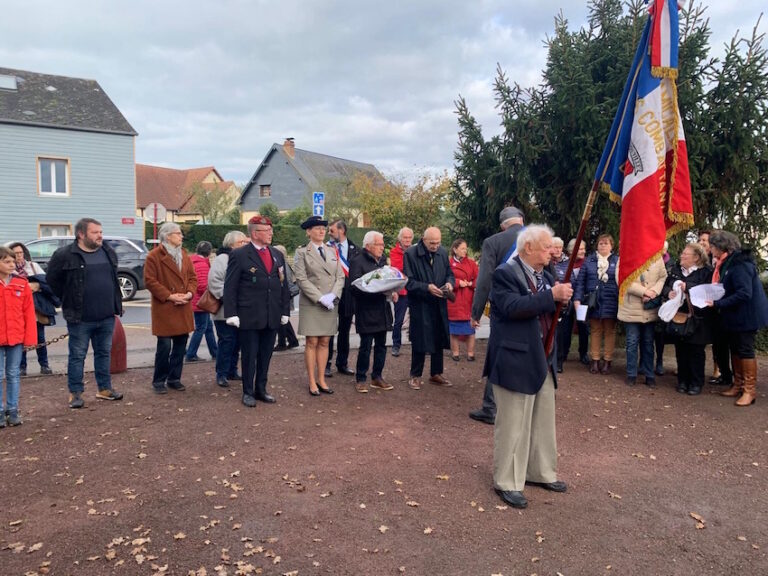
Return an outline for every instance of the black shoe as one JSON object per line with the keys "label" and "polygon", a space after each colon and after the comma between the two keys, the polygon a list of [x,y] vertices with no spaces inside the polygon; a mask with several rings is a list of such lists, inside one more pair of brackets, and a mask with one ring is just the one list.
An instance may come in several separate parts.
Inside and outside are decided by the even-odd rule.
{"label": "black shoe", "polygon": [[309,389],[309,394],[312,396],[316,396],[314,397],[320,396],[321,393],[320,392],[319,387],[318,389],[313,391],[314,390]]}
{"label": "black shoe", "polygon": [[500,496],[502,500],[513,508],[522,509],[526,508],[529,503],[521,491],[506,491],[498,489],[495,489],[496,493]]}
{"label": "black shoe", "polygon": [[69,399],[69,407],[73,409],[78,409],[84,407],[84,402],[82,398],[82,392],[75,392],[70,394]]}
{"label": "black shoe", "polygon": [[196,356],[192,357],[185,357],[185,362],[190,363],[192,363],[202,361],[202,360],[200,357]]}
{"label": "black shoe", "polygon": [[275,403],[276,399],[272,396],[266,393],[257,399],[265,403]]}
{"label": "black shoe", "polygon": [[400,354],[400,348],[398,347],[394,347],[393,345],[391,352],[392,356],[394,357],[398,357]]}
{"label": "black shoe", "polygon": [[239,373],[235,372],[234,374],[230,375],[227,376],[227,379],[233,381],[242,381],[242,375]]}
{"label": "black shoe", "polygon": [[355,375],[355,371],[350,369],[346,366],[342,367],[338,367],[337,365],[337,372],[341,374],[348,375]]}
{"label": "black shoe", "polygon": [[289,348],[285,345],[277,345],[279,346],[275,346],[274,351],[284,351],[288,349]]}
{"label": "black shoe", "polygon": [[490,425],[494,425],[495,421],[495,417],[481,409],[480,410],[476,410],[469,413],[469,417],[474,420],[485,423]]}
{"label": "black shoe", "polygon": [[665,373],[665,371],[663,365],[657,365],[655,369],[655,374],[659,376],[663,376]]}
{"label": "black shoe", "polygon": [[288,345],[288,349],[292,349],[300,346],[298,341],[294,343]]}
{"label": "black shoe", "polygon": [[168,393],[168,390],[164,383],[161,383],[157,384],[153,384],[153,392],[159,395],[163,395]]}
{"label": "black shoe", "polygon": [[52,369],[48,366],[41,366],[40,370],[40,374],[43,375],[52,375],[53,373]]}
{"label": "black shoe", "polygon": [[645,384],[649,389],[655,389],[656,385],[655,378],[646,377]]}
{"label": "black shoe", "polygon": [[168,388],[178,391],[183,391],[186,389],[184,385],[179,381],[172,382],[168,381],[167,384]]}
{"label": "black shoe", "polygon": [[527,481],[526,484],[540,487],[546,490],[561,493],[567,492],[567,486],[565,482],[560,481],[550,482],[552,483],[539,482]]}
{"label": "black shoe", "polygon": [[323,394],[327,394],[330,395],[334,393],[334,390],[333,390],[329,388],[325,388],[318,386],[318,391]]}
{"label": "black shoe", "polygon": [[690,386],[687,392],[688,395],[697,395],[701,394],[702,389],[701,386]]}
{"label": "black shoe", "polygon": [[582,357],[581,355],[580,362],[584,365],[589,365],[590,363],[590,359],[588,355],[583,355]]}
{"label": "black shoe", "polygon": [[708,382],[711,385],[723,385],[725,384],[724,380],[722,376],[717,376],[719,377],[711,377]]}
{"label": "black shoe", "polygon": [[557,365],[557,370],[556,368],[557,373],[563,373],[563,364],[562,362],[558,362]]}
{"label": "black shoe", "polygon": [[7,423],[9,427],[13,427],[21,425],[23,423],[17,411],[13,411],[8,413],[7,419]]}
{"label": "black shoe", "polygon": [[250,407],[254,407],[258,404],[257,403],[256,399],[252,396],[247,394],[244,394],[242,398],[242,402],[245,406]]}
{"label": "black shoe", "polygon": [[631,387],[635,385],[636,383],[636,377],[634,376],[627,376],[626,380],[626,384]]}
{"label": "black shoe", "polygon": [[223,388],[229,388],[229,384],[228,379],[222,376],[217,376],[216,380],[216,384],[219,386]]}
{"label": "black shoe", "polygon": [[684,394],[688,393],[688,387],[687,383],[679,382],[676,387],[676,391],[679,393]]}
{"label": "black shoe", "polygon": [[333,377],[333,373],[331,367],[329,366],[325,368],[324,376],[327,378]]}

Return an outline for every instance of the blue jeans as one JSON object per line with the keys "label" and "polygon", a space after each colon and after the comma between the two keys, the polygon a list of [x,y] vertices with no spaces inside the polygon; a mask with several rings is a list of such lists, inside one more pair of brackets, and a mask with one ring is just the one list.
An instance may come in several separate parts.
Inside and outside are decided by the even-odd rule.
{"label": "blue jeans", "polygon": [[397,302],[394,305],[394,320],[392,336],[392,348],[401,348],[402,337],[401,331],[408,305],[408,299],[407,295],[400,295]]}
{"label": "blue jeans", "polygon": [[[18,411],[18,402],[20,383],[20,365],[23,349],[23,345],[19,344],[14,346],[0,346],[0,369],[4,368],[6,384],[6,393],[2,407],[2,412],[0,417],[5,418],[5,412],[14,413]],[[0,391],[0,399],[3,399],[2,389]],[[0,385],[2,376],[0,371]]]}
{"label": "blue jeans", "polygon": [[95,376],[99,390],[106,390],[111,389],[111,380],[110,367],[112,340],[115,321],[113,316],[103,320],[92,322],[67,323],[69,335],[68,342],[69,355],[68,360],[68,386],[70,393],[80,393],[84,391],[83,377],[85,360],[90,342],[94,353],[94,364]]}
{"label": "blue jeans", "polygon": [[214,322],[218,338],[219,351],[216,357],[216,373],[217,377],[231,377],[237,375],[237,368],[240,349],[239,336],[239,330],[233,326],[227,325],[225,320],[215,320]]}
{"label": "blue jeans", "polygon": [[210,355],[215,358],[217,356],[218,348],[213,328],[213,322],[208,312],[203,311],[201,312],[194,312],[194,320],[195,328],[188,345],[186,353],[187,359],[193,358],[197,355],[198,349],[204,335]]}
{"label": "blue jeans", "polygon": [[[627,376],[635,378],[640,372],[647,378],[654,379],[654,322],[642,323],[636,323],[625,323],[626,337],[627,371]],[[638,361],[638,347],[639,349],[639,364]]]}

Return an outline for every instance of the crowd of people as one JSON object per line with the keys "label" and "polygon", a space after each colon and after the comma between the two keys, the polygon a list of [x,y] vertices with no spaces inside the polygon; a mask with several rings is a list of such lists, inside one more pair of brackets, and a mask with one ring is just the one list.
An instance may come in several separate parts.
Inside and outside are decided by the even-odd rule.
{"label": "crowd of people", "polygon": [[[309,396],[333,395],[329,380],[336,374],[353,376],[357,393],[395,388],[385,377],[387,332],[392,332],[392,356],[401,355],[403,324],[408,312],[411,356],[408,387],[419,391],[429,355],[429,383],[441,387],[453,386],[444,373],[445,350],[454,362],[475,360],[475,333],[484,314],[490,317],[490,338],[483,368],[486,383],[481,407],[468,415],[475,420],[494,425],[494,486],[505,503],[520,509],[528,505],[523,490],[527,483],[560,493],[568,488],[557,479],[554,405],[557,374],[563,373],[574,334],[578,334],[578,359],[591,374],[611,374],[619,321],[626,335],[626,385],[634,386],[641,375],[650,389],[663,372],[663,344],[674,344],[678,393],[699,395],[705,383],[705,346],[712,344],[716,373],[709,383],[725,385],[722,396],[734,398],[738,407],[755,403],[757,376],[755,341],[757,331],[768,324],[768,304],[753,256],[732,233],[720,230],[700,231],[698,242],[686,243],[677,260],[664,253],[632,281],[620,299],[617,280],[620,263],[613,237],[599,234],[593,253],[573,239],[566,245],[546,225],[525,224],[523,211],[509,206],[499,214],[500,231],[484,240],[479,264],[468,255],[467,241],[457,237],[446,251],[439,227],[428,227],[418,240],[410,228],[402,228],[387,258],[383,233],[368,230],[359,247],[347,238],[347,224],[313,215],[300,225],[308,237],[291,260],[283,246],[272,246],[273,225],[267,216],[251,217],[246,232],[229,231],[215,257],[210,242],[200,242],[192,256],[184,249],[181,226],[171,221],[160,226],[158,244],[147,256],[144,275],[151,298],[152,332],[157,338],[152,390],[158,394],[186,390],[181,378],[185,362],[196,362],[203,338],[215,363],[215,384],[226,389],[236,380],[242,381],[242,403],[248,407],[277,401],[269,391],[269,367],[274,352],[300,345],[289,319],[294,300],[298,296],[298,334],[305,338],[304,361]],[[88,217],[75,224],[76,241],[53,254],[46,274],[32,261],[23,243],[0,248],[0,360],[6,383],[0,426],[21,424],[18,402],[20,376],[26,369],[24,348],[36,347],[41,373],[49,373],[44,328],[53,322],[59,304],[69,332],[68,383],[70,408],[84,407],[83,365],[89,345],[93,347],[98,400],[121,400],[110,379],[110,356],[115,317],[123,313],[115,252],[103,240],[101,223]],[[368,291],[358,282],[389,265],[405,276],[396,290]],[[691,289],[712,283],[722,287],[722,298],[713,296],[702,306],[692,306]],[[361,341],[354,366],[350,363],[350,333],[353,326]],[[546,334],[556,332],[555,345],[547,349]],[[569,278],[569,259],[577,251]]]}

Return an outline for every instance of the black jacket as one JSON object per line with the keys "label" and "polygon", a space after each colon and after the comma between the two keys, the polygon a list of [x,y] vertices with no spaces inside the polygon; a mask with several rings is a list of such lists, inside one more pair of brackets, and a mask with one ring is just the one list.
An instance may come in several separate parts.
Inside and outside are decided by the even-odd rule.
{"label": "black jacket", "polygon": [[[354,315],[354,302],[351,287],[351,272],[350,275],[346,276],[344,287],[340,300],[337,304],[338,314],[341,316],[345,316],[350,317]],[[351,271],[351,264],[360,252],[356,245],[353,244],[352,241],[347,238],[348,246],[348,256],[347,261],[350,267],[350,273]],[[336,250],[329,241],[328,246],[332,249]]]}
{"label": "black jacket", "polygon": [[446,250],[441,246],[434,255],[434,261],[431,267],[429,263],[430,254],[422,240],[405,251],[404,262],[404,272],[408,279],[406,286],[408,293],[408,305],[410,313],[410,322],[409,337],[414,351],[422,353],[435,353],[450,347],[449,325],[446,299],[433,296],[428,289],[428,284],[435,284],[438,288],[449,282],[455,288],[455,278],[450,266]]}
{"label": "black jacket", "polygon": [[[392,327],[392,318],[391,307],[387,300],[387,293],[370,293],[364,292],[351,285],[352,294],[354,299],[355,326],[358,334],[369,334],[390,331]],[[350,283],[364,275],[386,265],[386,257],[384,256],[377,262],[371,253],[364,249],[351,261],[349,278]]]}
{"label": "black jacket", "polygon": [[253,243],[250,243],[232,251],[229,256],[223,295],[224,316],[227,318],[235,316],[240,317],[240,329],[249,330],[277,330],[280,325],[281,316],[290,316],[288,285],[285,278],[285,264],[282,254],[271,246],[267,247],[272,257],[272,270],[268,273]]}
{"label": "black jacket", "polygon": [[[71,244],[58,248],[49,261],[46,276],[48,284],[55,295],[61,300],[63,316],[67,322],[79,323],[82,317],[85,288],[85,261],[77,245],[77,239]],[[117,274],[118,264],[116,252],[105,242],[101,248],[106,254],[112,267],[113,292],[111,296],[114,302],[114,308],[117,314],[123,316],[122,297]]]}
{"label": "black jacket", "polygon": [[[669,294],[673,288],[675,281],[683,281],[686,285],[686,299],[678,311],[688,314],[690,304],[688,297],[688,291],[695,286],[711,283],[713,270],[707,267],[697,269],[684,278],[679,263],[674,263],[668,270],[668,275],[661,293],[666,302],[669,298]],[[712,309],[706,308],[702,309],[693,307],[693,314],[697,319],[694,334],[684,341],[689,344],[705,345],[712,342],[712,332],[713,316]]]}

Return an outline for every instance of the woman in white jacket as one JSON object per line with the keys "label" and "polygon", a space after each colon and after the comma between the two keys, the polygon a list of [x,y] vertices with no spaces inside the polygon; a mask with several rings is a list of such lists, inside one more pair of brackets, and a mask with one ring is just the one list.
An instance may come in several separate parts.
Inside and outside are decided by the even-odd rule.
{"label": "woman in white jacket", "polygon": [[[623,299],[619,301],[618,319],[625,324],[627,364],[627,384],[632,387],[636,382],[639,370],[645,377],[645,384],[650,388],[655,388],[654,357],[654,334],[655,324],[658,319],[658,309],[661,302],[654,300],[661,294],[667,275],[663,259],[660,257],[629,286]],[[616,269],[616,277],[618,282],[620,262]],[[638,359],[638,347],[640,352]]]}

